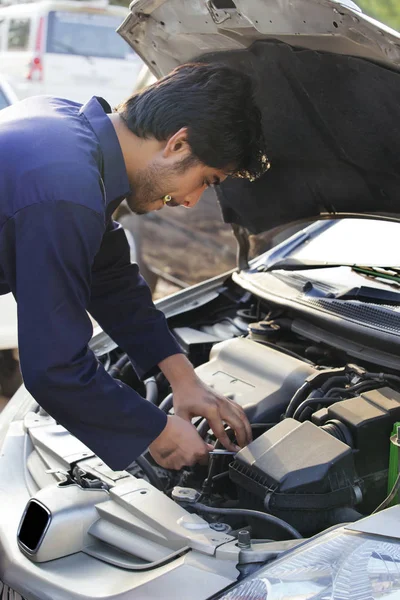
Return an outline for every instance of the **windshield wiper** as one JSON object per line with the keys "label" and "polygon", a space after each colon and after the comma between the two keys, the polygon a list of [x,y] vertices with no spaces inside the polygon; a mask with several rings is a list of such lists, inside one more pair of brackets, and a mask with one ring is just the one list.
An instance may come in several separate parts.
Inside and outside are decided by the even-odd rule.
{"label": "windshield wiper", "polygon": [[[264,267],[261,271],[268,272],[279,270],[295,271],[306,270],[319,269],[343,267],[348,267],[356,272],[371,278],[378,279],[384,279],[389,284],[395,284],[400,285],[400,267],[374,267],[357,265],[349,263],[332,263],[307,260],[301,261],[294,258],[289,258],[273,263],[272,265]],[[304,287],[304,292],[311,296],[315,295],[338,300],[356,300],[364,302],[400,305],[400,292],[365,286],[351,288],[343,292],[336,294],[321,294],[315,283],[307,282]]]}
{"label": "windshield wiper", "polygon": [[335,295],[334,298],[337,300],[355,300],[366,303],[396,305],[400,305],[400,294],[399,292],[365,286],[360,286],[348,290]]}
{"label": "windshield wiper", "polygon": [[269,272],[277,270],[298,271],[303,270],[322,269],[329,268],[348,267],[360,272],[377,277],[382,277],[393,278],[394,281],[400,281],[400,267],[384,266],[366,266],[343,262],[339,263],[335,263],[309,260],[301,260],[289,257],[258,268],[263,272]]}

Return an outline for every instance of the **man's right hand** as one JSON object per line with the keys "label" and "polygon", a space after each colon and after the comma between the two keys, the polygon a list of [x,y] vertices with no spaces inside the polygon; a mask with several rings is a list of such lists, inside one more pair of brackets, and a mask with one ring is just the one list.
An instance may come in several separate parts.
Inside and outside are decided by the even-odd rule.
{"label": "man's right hand", "polygon": [[164,429],[158,437],[150,444],[149,449],[154,460],[161,466],[168,469],[178,470],[185,466],[191,466],[198,462],[206,463],[208,459],[208,453],[213,447],[206,444],[199,435],[195,427],[189,422],[177,416],[173,415],[167,417],[167,423]]}

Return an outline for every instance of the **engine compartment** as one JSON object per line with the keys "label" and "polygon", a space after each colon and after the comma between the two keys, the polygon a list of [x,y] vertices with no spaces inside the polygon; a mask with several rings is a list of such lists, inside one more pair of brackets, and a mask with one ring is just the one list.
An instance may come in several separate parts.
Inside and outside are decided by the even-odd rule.
{"label": "engine compartment", "polygon": [[[241,405],[249,418],[253,433],[253,442],[234,456],[215,453],[206,467],[198,466],[171,473],[156,465],[148,454],[146,464],[132,466],[131,474],[146,478],[190,512],[198,514],[228,533],[248,528],[253,538],[282,540],[290,537],[311,536],[339,523],[355,521],[381,507],[393,482],[389,476],[391,437],[396,423],[400,421],[400,376],[395,372],[380,372],[377,365],[356,361],[332,345],[319,343],[295,332],[292,315],[234,286],[231,281],[214,300],[202,306],[169,319],[171,329],[204,382]],[[152,388],[150,400],[168,413],[173,409],[173,399],[166,381],[161,374],[146,382],[145,387],[137,380],[126,358],[121,370],[110,360],[110,373],[129,383],[144,395]],[[219,451],[223,450],[205,420],[198,419],[194,423],[202,437]],[[258,511],[251,515],[246,510]]]}
{"label": "engine compartment", "polygon": [[[400,373],[382,368],[378,363],[356,360],[332,343],[315,342],[304,327],[299,335],[293,313],[245,291],[229,279],[209,301],[171,317],[168,324],[204,383],[243,406],[251,424],[253,441],[235,454],[227,454],[204,418],[192,420],[201,437],[215,448],[208,463],[172,472],[157,465],[148,452],[137,458],[127,471],[113,472],[43,411],[27,413],[23,424],[31,445],[26,467],[37,485],[21,517],[17,538],[19,550],[35,564],[82,553],[105,564],[139,574],[164,567],[172,570],[177,560],[188,561],[191,552],[214,558],[216,574],[230,562],[229,579],[236,580],[238,570],[244,576],[283,550],[333,526],[353,523],[396,502],[399,484],[397,427],[400,423]],[[161,372],[140,382],[126,354],[114,345],[104,344],[96,354],[110,375],[124,382],[168,414],[173,411],[173,398],[169,384]],[[61,463],[67,465],[62,472],[48,468]],[[235,433],[226,426],[227,433],[235,442]]]}

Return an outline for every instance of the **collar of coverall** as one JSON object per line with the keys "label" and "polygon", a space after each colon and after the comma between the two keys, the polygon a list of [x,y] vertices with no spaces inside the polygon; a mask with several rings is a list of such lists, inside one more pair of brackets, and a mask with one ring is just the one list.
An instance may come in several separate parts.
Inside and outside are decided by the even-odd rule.
{"label": "collar of coverall", "polygon": [[130,187],[122,152],[115,130],[110,120],[106,115],[112,112],[110,105],[103,98],[97,97],[93,97],[80,109],[80,113],[85,116],[94,132],[99,142],[102,156],[102,162],[101,173],[105,189],[106,201],[107,205],[117,200],[125,198],[130,193]]}

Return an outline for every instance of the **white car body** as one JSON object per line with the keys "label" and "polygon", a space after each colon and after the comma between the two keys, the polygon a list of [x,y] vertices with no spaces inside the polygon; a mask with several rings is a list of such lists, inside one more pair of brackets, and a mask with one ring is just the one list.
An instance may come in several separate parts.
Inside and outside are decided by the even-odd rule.
{"label": "white car body", "polygon": [[31,95],[47,94],[66,98],[84,103],[93,95],[103,96],[113,107],[133,92],[136,78],[143,64],[139,57],[114,32],[126,12],[124,8],[100,2],[80,2],[73,0],[54,1],[43,0],[35,3],[17,4],[0,8],[0,67],[10,79],[20,99]]}
{"label": "white car body", "polygon": [[[178,293],[158,303],[205,383],[242,405],[259,437],[233,457],[218,456],[205,473],[202,469],[172,473],[142,461],[129,471],[115,472],[43,410],[22,386],[0,416],[0,533],[0,574],[4,597],[28,600],[249,600],[354,600],[397,600],[400,596],[400,505],[389,506],[400,486],[397,464],[389,478],[390,447],[398,458],[399,433],[391,430],[400,419],[400,317],[398,243],[400,219],[398,200],[398,119],[392,119],[390,129],[378,129],[388,112],[398,115],[400,35],[362,15],[354,3],[329,0],[196,0],[135,0],[120,31],[158,78],[186,61],[207,57],[243,60],[242,67],[264,58],[263,68],[277,67],[274,80],[257,76],[261,84],[268,83],[260,107],[271,132],[271,170],[251,187],[229,187],[224,215],[261,229],[274,228],[293,220],[318,220],[249,264],[242,243],[240,268]],[[376,111],[360,131],[354,126],[359,113],[370,108],[368,93],[355,104],[336,106],[332,101],[322,106],[345,120],[344,137],[326,161],[339,169],[324,180],[323,152],[332,141],[317,110],[320,98],[331,100],[313,70],[290,69],[286,55],[339,64],[344,90],[353,92],[354,73],[375,74],[370,89],[387,102],[387,111]],[[110,375],[119,363],[122,351],[102,332],[92,339],[91,348]],[[291,76],[290,94],[281,94],[281,103],[293,99],[293,110],[281,118],[277,101],[264,110],[285,67]],[[314,118],[293,143],[288,143],[280,130],[296,128],[297,100]],[[358,266],[358,250],[362,261],[371,255],[373,219],[393,221],[375,228],[383,246],[373,269]],[[368,143],[370,131],[376,132],[377,163],[353,164]],[[146,381],[146,399],[171,410],[172,399],[160,384],[162,398],[153,395],[155,380]],[[228,508],[258,510],[236,522]],[[205,440],[214,441],[207,422],[195,423]],[[287,197],[279,192],[285,184],[305,180],[308,186],[294,185]],[[292,179],[290,168],[297,158],[301,163],[300,180]],[[306,156],[318,132],[317,154]],[[318,82],[314,103],[306,92]],[[333,95],[339,86],[328,78],[327,87]],[[294,144],[305,154],[289,156]],[[307,84],[295,86],[301,72]],[[345,219],[356,216],[364,221],[354,223]],[[242,202],[234,203],[237,188]],[[284,175],[277,185],[280,167]],[[337,255],[344,264],[335,266]]]}

